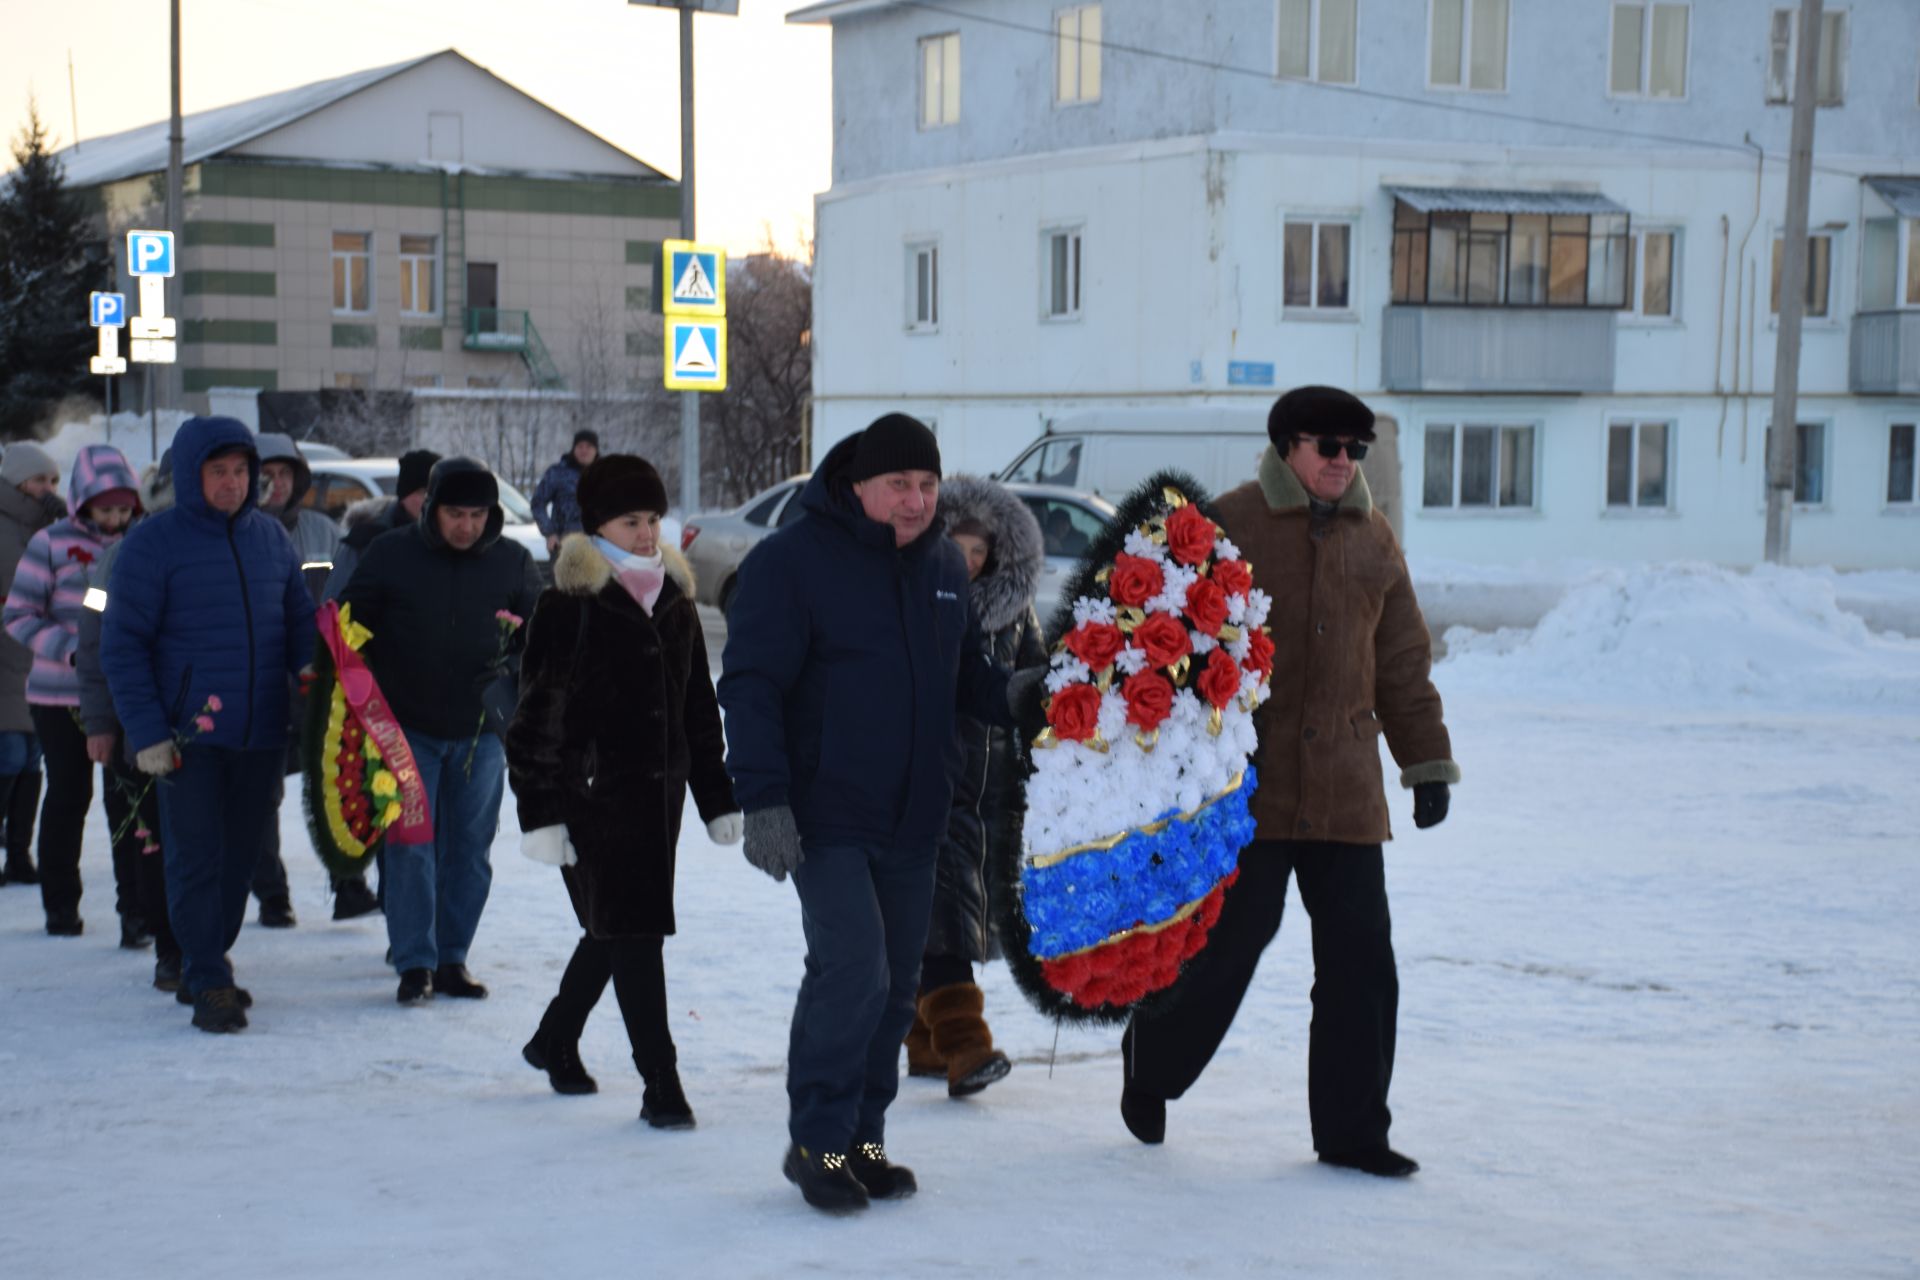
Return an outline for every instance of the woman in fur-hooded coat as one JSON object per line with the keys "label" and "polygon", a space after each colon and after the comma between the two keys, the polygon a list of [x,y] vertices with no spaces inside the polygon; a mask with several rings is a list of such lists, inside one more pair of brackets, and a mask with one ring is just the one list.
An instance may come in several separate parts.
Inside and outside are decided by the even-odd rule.
{"label": "woman in fur-hooded coat", "polygon": [[[578,1060],[577,1041],[590,1011],[611,976],[647,1091],[642,1116],[660,1127],[692,1125],[677,1078],[676,1053],[666,1022],[662,941],[675,932],[673,897],[677,842],[688,788],[715,842],[738,841],[740,821],[724,762],[722,727],[689,567],[677,550],[657,540],[666,492],[654,468],[639,458],[607,454],[582,475],[577,495],[590,533],[567,536],[554,562],[554,587],[542,594],[528,627],[518,708],[505,740],[507,760],[528,856],[558,864],[585,933],[526,1055],[563,1092],[591,1092],[594,1086]],[[619,530],[636,517],[651,531],[637,540]]]}
{"label": "woman in fur-hooded coat", "polygon": [[[1010,1064],[994,1047],[971,966],[997,953],[991,934],[992,868],[1002,864],[1003,851],[1019,849],[1025,805],[1014,732],[962,716],[957,723],[952,810],[939,852],[935,896],[921,982],[917,1022],[908,1039],[910,1073],[945,1076],[954,1097],[975,1092],[1005,1075]],[[994,661],[1015,670],[1045,664],[1048,654],[1032,602],[1044,567],[1044,542],[1038,522],[1024,502],[995,481],[958,475],[942,483],[938,508],[947,533],[969,554],[970,603]]]}

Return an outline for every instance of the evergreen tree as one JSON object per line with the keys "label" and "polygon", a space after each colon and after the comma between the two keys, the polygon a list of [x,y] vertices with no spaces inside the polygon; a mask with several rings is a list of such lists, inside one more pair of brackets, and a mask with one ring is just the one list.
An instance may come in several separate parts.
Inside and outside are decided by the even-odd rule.
{"label": "evergreen tree", "polygon": [[87,364],[98,343],[88,317],[88,293],[111,288],[111,269],[106,247],[90,226],[83,202],[65,186],[61,162],[48,150],[48,135],[30,100],[28,121],[12,145],[15,166],[0,188],[0,440],[29,435],[61,399],[76,395],[98,400],[100,389]]}

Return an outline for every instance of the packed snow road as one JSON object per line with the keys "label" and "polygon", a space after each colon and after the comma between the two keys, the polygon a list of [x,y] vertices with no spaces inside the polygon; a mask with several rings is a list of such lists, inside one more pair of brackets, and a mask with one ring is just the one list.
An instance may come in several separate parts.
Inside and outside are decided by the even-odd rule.
{"label": "packed snow road", "polygon": [[0,888],[0,1272],[27,1278],[129,1274],[261,1277],[933,1274],[1439,1276],[1911,1276],[1920,1270],[1920,943],[1920,707],[1912,700],[1915,648],[1873,650],[1891,692],[1877,699],[1749,695],[1709,680],[1689,699],[1655,680],[1577,696],[1546,676],[1544,656],[1474,653],[1437,671],[1466,779],[1444,826],[1415,833],[1399,794],[1400,837],[1387,851],[1402,991],[1393,1141],[1425,1165],[1408,1183],[1387,1183],[1314,1165],[1304,1103],[1310,936],[1297,901],[1219,1058],[1192,1093],[1170,1106],[1167,1145],[1142,1148],[1120,1126],[1118,1034],[1056,1029],[1022,1005],[1003,969],[986,971],[989,1019],[1017,1064],[1010,1078],[962,1104],[927,1082],[905,1081],[889,1125],[890,1152],[919,1171],[922,1194],[845,1221],[821,1217],[782,1181],[784,1045],[802,947],[795,899],[688,824],[667,976],[695,1132],[656,1133],[635,1122],[641,1089],[609,994],[582,1044],[600,1094],[563,1099],[518,1058],[577,935],[556,874],[519,857],[510,814],[495,846],[494,892],[470,961],[492,999],[397,1008],[379,917],[336,925],[292,795],[281,814],[300,927],[244,930],[233,960],[257,1002],[244,1035],[207,1037],[148,983],[152,957],[114,949],[106,833],[95,815],[85,854],[87,936],[46,938],[33,889]]}

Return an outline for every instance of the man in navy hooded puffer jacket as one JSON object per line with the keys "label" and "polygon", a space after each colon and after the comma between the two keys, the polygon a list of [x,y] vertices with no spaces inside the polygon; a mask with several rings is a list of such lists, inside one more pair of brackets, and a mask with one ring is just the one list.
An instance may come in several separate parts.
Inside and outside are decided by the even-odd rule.
{"label": "man in navy hooded puffer jacket", "polygon": [[102,626],[101,664],[120,720],[142,771],[158,778],[169,915],[183,955],[183,992],[192,995],[195,1025],[212,1032],[241,1030],[250,996],[236,987],[227,952],[239,936],[255,862],[278,815],[288,718],[289,677],[308,665],[314,644],[314,610],[293,544],[279,522],[256,509],[260,465],[252,433],[236,419],[189,418],[172,445],[177,506],[138,524],[118,552]]}

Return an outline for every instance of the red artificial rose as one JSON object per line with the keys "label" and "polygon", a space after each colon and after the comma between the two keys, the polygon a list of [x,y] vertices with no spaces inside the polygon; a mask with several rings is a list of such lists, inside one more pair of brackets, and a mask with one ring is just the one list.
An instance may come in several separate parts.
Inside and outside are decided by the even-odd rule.
{"label": "red artificial rose", "polygon": [[1186,618],[1196,631],[1208,636],[1216,636],[1226,621],[1228,609],[1226,594],[1217,583],[1207,578],[1201,578],[1189,586],[1186,597],[1185,612]]}
{"label": "red artificial rose", "polygon": [[1181,564],[1196,565],[1204,562],[1212,554],[1217,532],[1213,523],[1191,503],[1174,510],[1166,519],[1167,544],[1174,559]]}
{"label": "red artificial rose", "polygon": [[1197,681],[1199,692],[1215,708],[1225,708],[1239,690],[1241,679],[1240,666],[1222,649],[1215,649],[1208,655],[1208,660]]}
{"label": "red artificial rose", "polygon": [[1253,587],[1252,573],[1244,560],[1218,561],[1212,568],[1211,579],[1228,595],[1247,595]]}
{"label": "red artificial rose", "polygon": [[1190,638],[1186,626],[1170,614],[1153,614],[1132,633],[1132,645],[1143,652],[1152,668],[1170,667],[1191,652]]}
{"label": "red artificial rose", "polygon": [[1109,594],[1115,603],[1124,607],[1142,607],[1164,589],[1164,574],[1159,564],[1152,560],[1122,553],[1117,555],[1109,579]]}
{"label": "red artificial rose", "polygon": [[1070,741],[1084,741],[1095,736],[1101,701],[1100,692],[1090,684],[1073,684],[1053,695],[1047,713],[1048,722],[1059,739]]}
{"label": "red artificial rose", "polygon": [[1275,650],[1273,642],[1264,630],[1256,629],[1249,634],[1248,653],[1242,664],[1248,671],[1255,672],[1266,678],[1271,675]]}
{"label": "red artificial rose", "polygon": [[1155,671],[1142,671],[1128,678],[1121,686],[1121,693],[1127,705],[1127,722],[1144,731],[1153,731],[1170,715],[1175,691],[1170,681]]}
{"label": "red artificial rose", "polygon": [[1118,654],[1125,646],[1125,638],[1116,626],[1107,623],[1085,622],[1065,637],[1064,644],[1068,651],[1087,665],[1090,670],[1097,673],[1111,666]]}

